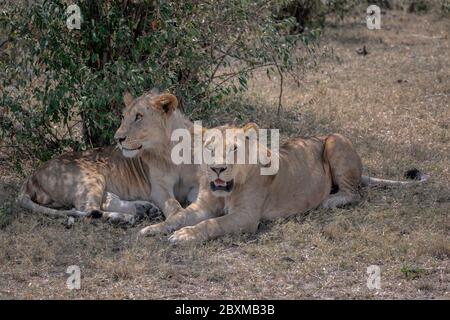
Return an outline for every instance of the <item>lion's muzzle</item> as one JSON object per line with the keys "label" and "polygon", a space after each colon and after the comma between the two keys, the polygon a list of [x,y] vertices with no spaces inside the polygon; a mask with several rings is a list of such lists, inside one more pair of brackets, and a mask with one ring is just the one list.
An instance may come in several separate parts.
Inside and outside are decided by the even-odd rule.
{"label": "lion's muzzle", "polygon": [[216,191],[222,191],[231,192],[233,188],[234,184],[234,179],[231,180],[226,182],[220,179],[216,179],[216,180],[210,182],[210,187],[213,192]]}

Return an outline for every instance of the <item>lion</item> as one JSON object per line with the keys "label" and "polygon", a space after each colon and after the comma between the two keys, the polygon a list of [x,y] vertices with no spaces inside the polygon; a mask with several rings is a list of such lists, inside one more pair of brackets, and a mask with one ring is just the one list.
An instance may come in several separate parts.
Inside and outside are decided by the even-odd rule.
{"label": "lion", "polygon": [[117,142],[117,146],[97,148],[82,152],[67,153],[48,161],[25,181],[19,193],[18,204],[34,213],[40,213],[58,216],[89,217],[101,217],[112,222],[134,224],[137,218],[141,217],[146,213],[157,214],[160,208],[168,219],[164,207],[165,202],[170,199],[178,203],[190,203],[194,201],[198,192],[197,165],[174,165],[171,160],[171,133],[175,130],[181,128],[189,129],[192,125],[177,108],[178,100],[174,95],[154,90],[135,99],[129,93],[125,93],[123,100],[125,105],[121,124],[114,137]]}
{"label": "lion", "polygon": [[[306,212],[321,206],[325,208],[335,208],[358,202],[361,198],[358,188],[362,185],[376,184],[383,185],[408,185],[416,182],[379,179],[363,176],[361,159],[348,139],[338,133],[320,137],[300,138],[291,139],[281,146],[278,153],[279,171],[272,175],[260,175],[260,167],[264,165],[259,162],[252,164],[248,162],[250,145],[249,132],[258,130],[257,125],[250,123],[241,128],[226,126],[218,127],[224,137],[226,129],[234,131],[236,137],[238,129],[245,133],[245,139],[233,139],[221,145],[214,139],[204,139],[203,147],[216,153],[222,147],[224,156],[236,153],[239,148],[244,147],[246,160],[241,164],[224,164],[226,160],[201,165],[199,194],[197,200],[186,208],[183,208],[173,201],[170,205],[174,213],[163,222],[145,227],[140,231],[140,235],[153,235],[173,233],[168,240],[173,243],[181,243],[191,241],[203,241],[229,234],[254,233],[261,220],[272,220]],[[256,142],[258,152],[270,154],[271,150]],[[419,182],[425,181],[428,177],[418,171]]]}

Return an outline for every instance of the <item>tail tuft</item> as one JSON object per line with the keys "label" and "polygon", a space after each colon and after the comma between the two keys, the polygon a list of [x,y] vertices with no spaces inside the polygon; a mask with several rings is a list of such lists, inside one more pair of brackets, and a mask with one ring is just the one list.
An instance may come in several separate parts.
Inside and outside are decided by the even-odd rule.
{"label": "tail tuft", "polygon": [[416,168],[412,168],[412,169],[407,170],[404,175],[405,178],[412,180],[424,181],[428,179],[429,176],[425,174]]}
{"label": "tail tuft", "polygon": [[102,217],[103,215],[103,213],[99,210],[95,210],[91,211],[88,215],[90,217],[94,219],[98,219]]}

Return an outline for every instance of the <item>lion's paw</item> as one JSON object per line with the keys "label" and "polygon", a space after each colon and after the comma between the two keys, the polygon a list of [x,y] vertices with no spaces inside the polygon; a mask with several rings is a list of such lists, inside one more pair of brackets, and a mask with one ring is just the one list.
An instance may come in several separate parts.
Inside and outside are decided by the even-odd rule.
{"label": "lion's paw", "polygon": [[125,225],[123,224],[134,225],[136,221],[136,220],[135,216],[130,214],[116,212],[112,212],[107,215],[108,222],[109,222],[115,225]]}
{"label": "lion's paw", "polygon": [[170,228],[163,222],[148,226],[140,230],[139,235],[142,236],[154,236],[168,233],[170,232]]}
{"label": "lion's paw", "polygon": [[136,214],[139,218],[144,218],[142,217],[147,216],[151,219],[157,218],[158,217],[162,215],[162,211],[154,204],[150,202],[144,201],[138,201],[140,202],[135,202]]}
{"label": "lion's paw", "polygon": [[198,232],[193,225],[189,227],[185,227],[177,231],[171,236],[170,236],[168,240],[173,244],[184,243],[198,241],[202,240]]}

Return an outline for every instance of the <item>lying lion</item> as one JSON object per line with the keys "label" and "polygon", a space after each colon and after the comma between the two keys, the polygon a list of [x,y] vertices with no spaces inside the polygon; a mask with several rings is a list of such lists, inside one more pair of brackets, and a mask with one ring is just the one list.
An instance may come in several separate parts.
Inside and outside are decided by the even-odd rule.
{"label": "lying lion", "polygon": [[176,202],[193,202],[198,191],[197,170],[196,165],[187,165],[175,166],[170,159],[172,131],[182,127],[188,129],[193,125],[177,109],[178,102],[175,96],[167,93],[160,94],[154,91],[135,99],[130,94],[125,94],[124,99],[125,107],[121,124],[115,135],[119,147],[98,148],[79,153],[68,153],[47,162],[24,182],[17,201],[21,206],[34,212],[52,215],[65,215],[79,217],[86,216],[103,217],[113,222],[134,223],[137,216],[164,208],[164,204],[169,198]]}
{"label": "lying lion", "polygon": [[[141,229],[141,235],[153,235],[177,231],[168,239],[174,243],[195,240],[206,240],[228,234],[248,232],[254,233],[261,219],[270,220],[289,216],[322,206],[326,208],[333,208],[357,202],[360,198],[358,190],[360,184],[406,185],[415,182],[396,181],[370,178],[362,175],[362,166],[360,158],[349,140],[337,133],[322,137],[302,138],[292,139],[279,148],[279,171],[274,175],[260,175],[260,164],[238,164],[202,165],[199,194],[197,200],[185,209],[173,202],[169,205],[176,214],[172,214],[163,222]],[[223,147],[224,160],[227,154],[234,153],[245,142],[246,159],[249,158],[249,140],[247,135],[245,139],[219,145],[214,139],[206,139],[203,147],[216,152]],[[227,129],[248,131],[257,129],[256,125],[250,123],[241,129],[224,126],[218,128],[224,134]],[[258,151],[267,152],[262,145],[258,143]],[[419,174],[420,181],[425,181],[427,176]],[[331,189],[339,190],[332,194]]]}

